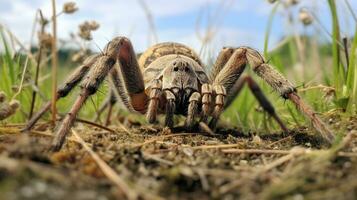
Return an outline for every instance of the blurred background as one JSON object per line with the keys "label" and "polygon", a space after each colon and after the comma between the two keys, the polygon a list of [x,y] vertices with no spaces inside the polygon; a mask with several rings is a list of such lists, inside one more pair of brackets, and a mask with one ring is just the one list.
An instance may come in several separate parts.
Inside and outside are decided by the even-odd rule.
{"label": "blurred background", "polygon": [[[216,54],[222,46],[235,46],[246,45],[263,50],[266,30],[271,12],[275,5],[266,0],[182,0],[178,1],[156,0],[135,0],[131,1],[121,0],[108,0],[101,2],[94,0],[79,0],[75,2],[79,10],[71,15],[62,15],[58,21],[58,36],[62,39],[70,39],[70,33],[78,32],[78,24],[88,20],[95,20],[101,27],[93,33],[93,38],[90,45],[95,50],[104,46],[113,36],[124,35],[130,37],[137,52],[143,51],[150,45],[157,42],[172,41],[180,42],[189,45],[199,52],[205,40],[209,40],[209,51]],[[331,18],[327,1],[321,0],[292,0],[287,2],[285,6],[280,6],[272,24],[269,42],[270,49],[286,36],[293,35],[297,30],[299,34],[321,34],[319,40],[327,42],[331,41],[324,28],[331,34]],[[11,30],[23,43],[28,44],[30,40],[33,23],[37,9],[42,9],[44,16],[51,16],[51,1],[37,0],[18,0],[14,1],[0,0],[0,22]],[[340,16],[341,30],[343,35],[351,37],[354,32],[354,19],[347,10],[344,0],[337,0],[337,4]],[[299,10],[306,7],[321,21],[305,28],[302,23],[293,23],[299,20]],[[357,1],[349,0],[350,5],[357,11]],[[58,11],[66,1],[57,1]],[[297,2],[297,4],[288,5],[290,2]]]}
{"label": "blurred background", "polygon": [[[296,85],[300,93],[321,116],[328,116],[337,112],[356,113],[357,92],[356,52],[357,44],[356,36],[357,13],[357,1],[351,0],[193,0],[168,1],[164,0],[135,0],[131,1],[117,0],[98,1],[92,0],[65,1],[58,0],[56,4],[57,38],[57,50],[59,55],[58,85],[89,55],[99,51],[115,36],[122,35],[130,38],[137,53],[141,53],[150,46],[159,42],[173,41],[183,43],[195,49],[209,69],[221,48],[225,46],[250,46],[262,52],[266,59]],[[51,98],[51,48],[53,32],[52,27],[52,3],[48,0],[20,0],[14,1],[0,0],[1,49],[0,72],[1,81],[0,89],[13,99],[19,99],[22,110],[7,120],[11,122],[23,122],[46,101]],[[247,130],[276,130],[277,126],[261,109],[250,92],[245,88],[239,97],[225,113],[225,121]],[[304,118],[290,103],[286,102],[261,80],[255,77],[288,125],[293,126],[304,124]],[[107,82],[81,111],[81,116],[86,117],[93,116],[98,110],[103,100],[107,98]],[[64,114],[76,95],[72,95],[65,100],[58,103],[58,110]],[[36,102],[33,97],[35,91],[40,92]],[[252,74],[251,70],[247,70],[247,74]],[[40,59],[38,54],[44,54]]]}

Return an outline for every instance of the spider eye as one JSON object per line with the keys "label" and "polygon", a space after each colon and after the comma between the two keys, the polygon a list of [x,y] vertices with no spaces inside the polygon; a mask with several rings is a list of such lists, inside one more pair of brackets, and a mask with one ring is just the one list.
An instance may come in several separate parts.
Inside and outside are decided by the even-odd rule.
{"label": "spider eye", "polygon": [[190,70],[189,67],[186,66],[185,68],[185,72],[188,72]]}
{"label": "spider eye", "polygon": [[174,71],[178,71],[178,67],[174,67]]}

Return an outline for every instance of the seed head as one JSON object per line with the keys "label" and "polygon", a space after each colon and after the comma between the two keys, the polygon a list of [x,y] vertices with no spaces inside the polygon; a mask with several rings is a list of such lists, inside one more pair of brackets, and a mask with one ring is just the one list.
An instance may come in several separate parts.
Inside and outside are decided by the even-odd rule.
{"label": "seed head", "polygon": [[299,0],[288,0],[287,3],[287,4],[291,6],[295,5],[299,3]]}
{"label": "seed head", "polygon": [[75,2],[68,2],[64,4],[63,7],[63,13],[70,14],[71,14],[77,11],[78,9],[78,7],[77,7]]}
{"label": "seed head", "polygon": [[304,9],[301,9],[299,13],[299,18],[302,23],[306,26],[310,25],[313,22],[313,18],[309,12]]}
{"label": "seed head", "polygon": [[20,106],[20,102],[17,100],[11,100],[9,104],[11,108],[13,111],[14,113]]}
{"label": "seed head", "polygon": [[96,30],[98,29],[100,25],[95,21],[85,21],[85,22],[79,25],[79,32],[78,34],[82,39],[87,40],[91,40],[92,38],[91,32]]}
{"label": "seed head", "polygon": [[52,44],[52,35],[49,33],[44,32],[44,33],[39,32],[38,35],[38,37],[40,44],[41,45],[46,48],[51,48]]}
{"label": "seed head", "polygon": [[80,30],[78,34],[82,39],[90,41],[88,40],[92,40],[92,36],[90,31],[88,30]]}
{"label": "seed head", "polygon": [[3,120],[7,118],[16,113],[17,109],[21,106],[20,105],[19,101],[15,100],[11,100],[10,103],[8,103],[6,102],[0,105],[0,120]]}

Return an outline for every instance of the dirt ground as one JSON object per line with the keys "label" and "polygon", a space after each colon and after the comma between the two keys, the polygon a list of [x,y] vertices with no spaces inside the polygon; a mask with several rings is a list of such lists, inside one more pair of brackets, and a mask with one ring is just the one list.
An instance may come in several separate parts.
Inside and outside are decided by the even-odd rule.
{"label": "dirt ground", "polygon": [[357,199],[357,116],[343,120],[338,116],[327,120],[336,133],[345,132],[339,144],[330,147],[309,128],[303,127],[292,130],[290,134],[271,133],[267,134],[241,133],[234,128],[218,130],[215,135],[209,135],[182,132],[179,128],[171,130],[156,126],[141,125],[137,123],[110,126],[114,133],[78,123],[74,130],[93,150],[124,182],[127,187],[123,188],[106,174],[75,136],[70,136],[62,150],[56,153],[46,151],[52,139],[51,132],[47,124],[40,125],[29,134],[18,133],[22,125],[1,125],[0,130],[0,199],[121,199],[135,197],[139,199],[289,199],[297,200],[304,199]]}

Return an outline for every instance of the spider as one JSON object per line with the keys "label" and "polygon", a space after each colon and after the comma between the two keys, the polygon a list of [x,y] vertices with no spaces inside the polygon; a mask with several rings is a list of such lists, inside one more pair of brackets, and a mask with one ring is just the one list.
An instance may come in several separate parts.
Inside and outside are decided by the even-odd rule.
{"label": "spider", "polygon": [[[54,151],[60,150],[79,110],[89,96],[94,94],[108,74],[112,82],[111,95],[116,94],[129,111],[145,114],[149,123],[155,123],[158,114],[165,114],[165,126],[174,127],[173,118],[175,114],[186,116],[185,126],[189,131],[199,121],[214,129],[221,114],[232,102],[241,90],[244,84],[248,86],[264,110],[272,116],[284,131],[288,130],[256,82],[249,76],[241,76],[247,65],[285,99],[291,100],[297,107],[304,114],[311,120],[312,124],[330,143],[333,139],[333,135],[320,119],[316,116],[313,110],[302,101],[293,85],[276,70],[266,62],[259,52],[249,47],[224,47],[220,52],[211,72],[207,74],[205,68],[198,56],[193,50],[182,44],[171,42],[156,44],[143,53],[138,60],[130,40],[125,37],[116,37],[108,43],[102,53],[87,58],[84,62],[68,79],[63,86],[57,90],[57,100],[66,96],[81,81],[81,91],[79,96],[57,130],[56,134],[51,147]],[[36,122],[52,106],[49,101],[28,123],[24,130],[30,130]],[[112,105],[116,98],[112,98]]]}

